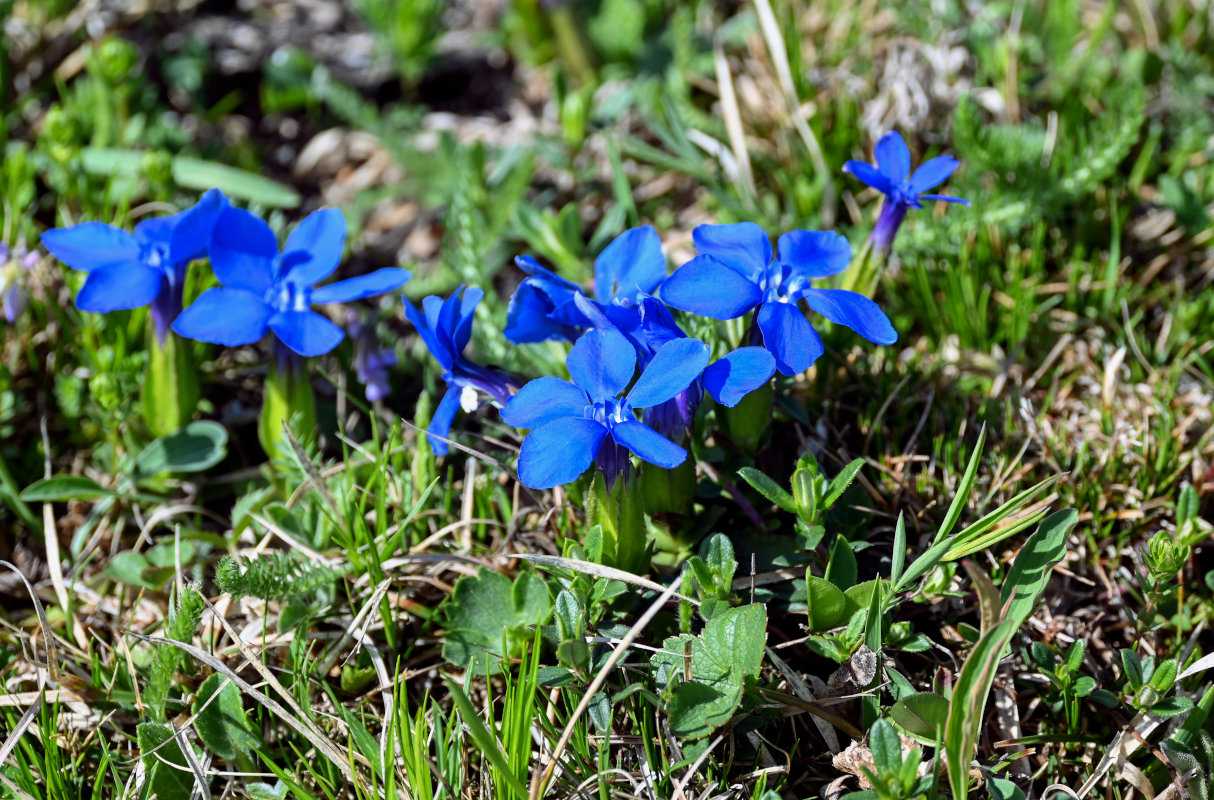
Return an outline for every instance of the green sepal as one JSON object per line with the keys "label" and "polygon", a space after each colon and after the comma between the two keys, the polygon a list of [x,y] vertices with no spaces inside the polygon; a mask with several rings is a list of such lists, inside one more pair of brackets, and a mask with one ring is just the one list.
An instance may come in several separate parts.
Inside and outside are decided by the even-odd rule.
{"label": "green sepal", "polygon": [[154,436],[163,436],[178,430],[192,421],[199,399],[197,370],[193,357],[191,343],[169,332],[161,343],[156,336],[153,323],[149,319],[147,349],[148,357],[142,393],[143,412],[145,423]]}
{"label": "green sepal", "polygon": [[291,423],[294,430],[310,433],[316,426],[315,402],[305,363],[302,357],[292,356],[272,358],[267,373],[263,403],[258,426],[258,436],[264,450],[271,459],[285,459],[290,457],[291,449],[283,428],[283,421]]}

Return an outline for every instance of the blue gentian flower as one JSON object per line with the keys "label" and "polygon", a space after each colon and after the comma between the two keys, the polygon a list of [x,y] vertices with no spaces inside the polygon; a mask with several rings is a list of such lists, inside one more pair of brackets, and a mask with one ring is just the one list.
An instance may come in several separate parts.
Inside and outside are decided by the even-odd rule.
{"label": "blue gentian flower", "polygon": [[843,171],[854,175],[864,183],[885,194],[885,200],[870,239],[876,249],[885,250],[890,247],[908,209],[921,207],[922,200],[954,202],[969,206],[968,201],[958,197],[924,193],[948,179],[960,164],[953,156],[941,156],[930,159],[919,166],[912,175],[910,168],[910,152],[904,140],[896,131],[890,131],[879,140],[875,148],[876,166],[857,160],[846,161]]}
{"label": "blue gentian flower", "polygon": [[517,383],[504,371],[474,363],[462,354],[470,340],[475,309],[483,297],[483,291],[477,288],[462,288],[445,301],[435,295],[423,299],[424,315],[404,297],[406,315],[418,331],[429,350],[443,369],[442,377],[448,388],[433,415],[427,430],[432,448],[436,455],[445,455],[448,451],[447,444],[438,437],[447,438],[455,413],[462,407],[467,412],[474,411],[480,401],[478,392],[483,392],[499,405],[504,406],[517,389]]}
{"label": "blue gentian flower", "polygon": [[380,347],[373,327],[363,324],[357,312],[351,310],[348,314],[347,332],[354,343],[355,351],[354,365],[358,380],[364,385],[366,398],[370,402],[381,400],[389,394],[388,369],[397,363],[396,355],[392,350]]}
{"label": "blue gentian flower", "polygon": [[343,338],[342,330],[310,307],[315,303],[349,302],[397,289],[412,276],[406,269],[386,268],[317,288],[313,285],[333,274],[340,262],[346,230],[345,219],[337,209],[323,209],[310,214],[292,230],[280,255],[274,233],[266,223],[247,211],[229,207],[224,210],[216,223],[210,250],[211,266],[222,287],[207,290],[177,318],[172,330],[185,337],[230,346],[255,343],[271,329],[282,343],[301,356],[317,356],[331,351]]}
{"label": "blue gentian flower", "polygon": [[659,349],[627,394],[620,396],[632,381],[638,358],[633,344],[617,330],[594,329],[582,335],[572,347],[566,361],[573,382],[547,376],[527,383],[501,413],[507,423],[530,432],[523,441],[518,463],[521,483],[533,489],[546,489],[573,481],[597,460],[610,481],[627,467],[629,452],[658,467],[673,468],[686,460],[687,451],[635,418],[635,411],[657,406],[675,397],[702,373],[709,360],[709,346],[691,338],[674,339]]}
{"label": "blue gentian flower", "polygon": [[[518,344],[555,339],[574,340],[581,330],[593,326],[578,302],[579,298],[586,299],[580,288],[539,265],[531,256],[520,256],[515,263],[530,276],[522,282],[510,300],[504,334],[509,341]],[[635,305],[643,295],[651,294],[667,275],[667,269],[659,237],[652,226],[643,226],[625,231],[608,245],[594,262],[595,280],[594,302],[605,308],[614,304]]]}
{"label": "blue gentian flower", "polygon": [[0,241],[0,310],[8,323],[13,324],[26,306],[26,296],[23,286],[25,275],[39,261],[39,253],[35,251],[27,251],[24,246],[18,245],[12,249]]}
{"label": "blue gentian flower", "polygon": [[798,230],[781,235],[775,260],[767,234],[755,223],[699,226],[692,232],[698,255],[675,272],[661,287],[661,298],[672,307],[719,320],[733,319],[757,309],[756,323],[764,347],[774,356],[776,368],[784,375],[794,375],[810,367],[825,349],[820,337],[807,320],[799,304],[802,299],[817,313],[877,344],[893,344],[898,337],[887,317],[873,301],[855,292],[813,288],[812,281],[840,273],[850,263],[851,249],[846,239],[836,233]]}
{"label": "blue gentian flower", "polygon": [[216,221],[227,206],[227,200],[217,189],[205,193],[194,207],[170,216],[144,220],[135,226],[133,233],[99,222],[85,222],[68,228],[52,229],[42,234],[41,241],[50,253],[71,268],[90,273],[76,298],[77,307],[84,311],[100,313],[136,308],[150,304],[158,339],[162,342],[170,326],[181,310],[185,271],[188,263],[207,254]]}
{"label": "blue gentian flower", "polygon": [[[721,405],[732,408],[744,397],[767,382],[775,371],[775,360],[767,350],[761,347],[740,347],[708,365],[688,387],[666,402],[644,410],[643,421],[671,440],[679,440],[690,427],[705,390]],[[672,341],[688,338],[665,305],[652,296],[644,295],[637,306],[617,305],[604,309],[588,300],[579,300],[579,305],[596,328],[615,329],[624,334],[635,347],[643,369],[664,345]]]}

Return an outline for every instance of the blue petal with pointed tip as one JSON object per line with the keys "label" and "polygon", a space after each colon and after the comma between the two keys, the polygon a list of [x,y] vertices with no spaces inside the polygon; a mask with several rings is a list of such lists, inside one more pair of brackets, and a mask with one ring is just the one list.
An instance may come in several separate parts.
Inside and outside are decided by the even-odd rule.
{"label": "blue petal with pointed tip", "polygon": [[581,417],[590,402],[586,392],[569,382],[547,375],[527,383],[508,403],[501,413],[502,419],[508,424],[519,429],[534,430],[563,417]]}
{"label": "blue petal with pointed tip", "polygon": [[818,231],[794,230],[780,236],[778,243],[778,257],[781,263],[788,266],[798,275],[805,278],[816,279],[832,276],[844,271],[851,261],[851,245],[845,237],[833,231]]}
{"label": "blue petal with pointed tip", "polygon": [[592,463],[609,432],[603,425],[590,419],[569,417],[556,420],[530,433],[524,440],[519,455],[519,476],[522,483],[532,489],[548,489],[571,482],[580,476]]}
{"label": "blue petal with pointed tip", "polygon": [[636,354],[634,348],[624,336],[615,330],[594,329],[581,336],[571,349],[565,361],[574,383],[585,391],[592,401],[600,402],[617,397],[632,380],[636,363]]}
{"label": "blue petal with pointed tip", "polygon": [[443,456],[448,454],[449,448],[446,442],[437,437],[444,439],[450,439],[450,429],[455,415],[460,407],[461,388],[450,386],[432,415],[431,421],[427,428],[428,438],[431,448],[436,456]]}
{"label": "blue petal with pointed tip", "polygon": [[278,255],[277,241],[272,231],[264,221],[247,211],[229,206],[221,212],[215,226],[210,249],[210,260],[212,269],[221,284],[229,288],[243,289],[262,295],[277,279],[274,262]]}
{"label": "blue petal with pointed tip", "polygon": [[684,462],[688,456],[686,450],[642,423],[633,419],[612,425],[611,431],[613,439],[646,462],[668,469],[675,467]]}
{"label": "blue petal with pointed tip", "polygon": [[728,407],[733,407],[751,392],[767,383],[775,371],[776,363],[774,356],[767,349],[760,347],[743,347],[735,350],[711,364],[704,370],[701,380],[703,387],[719,403]]}
{"label": "blue petal with pointed tip", "polygon": [[211,343],[234,346],[254,343],[264,336],[273,309],[258,295],[242,289],[226,288],[212,288],[205,292],[178,316],[172,325],[172,330],[183,337]]}
{"label": "blue petal with pointed tip", "polygon": [[820,338],[806,319],[800,308],[793,303],[769,302],[760,307],[757,317],[757,323],[763,335],[764,345],[774,356],[777,370],[786,375],[795,375],[809,368],[825,350]]}
{"label": "blue petal with pointed tip", "polygon": [[684,338],[673,340],[662,346],[653,357],[627,396],[628,401],[633,407],[642,409],[665,402],[680,393],[699,377],[708,363],[710,352],[708,345],[696,339]]}
{"label": "blue petal with pointed tip", "polygon": [[42,234],[41,243],[56,258],[73,269],[89,271],[106,267],[140,262],[140,244],[132,234],[115,227],[98,222],[86,222],[74,226],[49,230]]}
{"label": "blue petal with pointed tip", "polygon": [[307,357],[319,356],[329,352],[340,343],[344,335],[341,329],[326,318],[312,311],[288,311],[276,313],[270,318],[267,324],[284,344],[300,355]]}
{"label": "blue petal with pointed tip", "polygon": [[762,301],[762,291],[758,284],[711,256],[698,256],[682,266],[662,285],[660,292],[663,301],[675,308],[714,319],[723,320],[733,319],[748,312]]}
{"label": "blue petal with pointed tip", "polygon": [[137,308],[151,303],[162,291],[165,279],[164,272],[138,262],[95,269],[90,272],[76,298],[76,306],[85,312],[108,313],[112,311]]}
{"label": "blue petal with pointed tip", "polygon": [[340,263],[347,228],[345,219],[340,210],[333,208],[323,208],[308,215],[289,233],[283,253],[305,253],[310,257],[298,263],[291,271],[290,278],[301,284],[312,285],[331,275]]}
{"label": "blue petal with pointed tip", "polygon": [[632,300],[639,293],[650,293],[666,278],[667,270],[660,240],[653,226],[643,226],[625,231],[606,247],[595,262],[595,293],[597,301],[606,304],[617,298]]}
{"label": "blue petal with pointed tip", "polygon": [[888,177],[895,185],[899,185],[906,181],[910,171],[910,156],[909,149],[900,134],[895,131],[888,131],[878,142],[875,148],[875,153],[878,169]]}
{"label": "blue petal with pointed tip", "polygon": [[382,268],[372,272],[314,289],[311,298],[313,303],[349,302],[374,296],[394,290],[405,284],[411,277],[411,273],[407,270],[396,268]]}
{"label": "blue petal with pointed tip", "polygon": [[698,254],[711,256],[753,282],[759,282],[766,271],[772,257],[771,243],[765,231],[752,221],[732,224],[709,224],[697,226],[693,232],[693,240]]}
{"label": "blue petal with pointed tip", "polygon": [[888,345],[897,342],[897,334],[888,318],[872,300],[858,293],[842,290],[809,289],[804,292],[804,297],[811,308],[834,323],[846,326],[864,338],[877,344]]}

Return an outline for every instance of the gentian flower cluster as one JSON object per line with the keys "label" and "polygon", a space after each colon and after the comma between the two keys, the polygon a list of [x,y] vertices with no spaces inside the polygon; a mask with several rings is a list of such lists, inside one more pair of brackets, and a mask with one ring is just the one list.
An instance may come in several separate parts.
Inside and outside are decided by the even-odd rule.
{"label": "gentian flower cluster", "polygon": [[[774,253],[768,234],[754,222],[699,226],[692,233],[697,255],[669,276],[658,234],[648,225],[623,232],[595,259],[593,295],[523,255],[515,260],[526,276],[510,300],[504,334],[515,345],[561,339],[573,343],[565,362],[572,381],[545,376],[524,385],[503,370],[478,363],[467,355],[481,289],[462,287],[449,297],[426,296],[420,310],[404,298],[405,314],[441,368],[446,390],[426,429],[435,453],[443,456],[455,413],[489,403],[499,408],[504,422],[527,431],[520,451],[519,477],[529,488],[544,489],[571,482],[596,463],[608,482],[629,471],[632,456],[667,470],[685,462],[688,451],[679,443],[690,429],[705,392],[727,409],[770,382],[775,371],[790,377],[810,368],[825,350],[822,340],[807,316],[809,310],[879,345],[893,344],[899,338],[886,314],[862,293],[820,286],[852,264],[851,244],[836,232],[796,230],[780,235]],[[97,222],[48,232],[43,239],[51,253],[72,267],[90,272],[76,300],[81,309],[101,312],[152,304],[157,333],[162,339],[169,328],[185,337],[226,345],[253,344],[271,330],[290,355],[314,356],[328,352],[342,340],[343,331],[311,307],[316,304],[351,301],[395,290],[412,277],[405,269],[389,268],[321,286],[340,263],[346,229],[341,212],[328,208],[309,215],[292,230],[281,250],[269,225],[212,190],[194,207],[173,216],[141,222],[132,234]],[[890,132],[876,146],[876,166],[849,160],[845,169],[886,196],[871,242],[879,252],[888,249],[907,210],[927,199],[966,203],[955,197],[925,193],[953,174],[958,162],[948,155],[929,160],[911,174],[909,151],[899,135]],[[358,376],[372,402],[388,394],[387,369],[396,360],[351,316]],[[750,316],[744,343],[712,359],[712,346],[687,335],[672,310],[718,321]],[[219,284],[182,311],[181,294],[187,263],[206,254]],[[5,314],[10,317],[11,277],[0,272]],[[289,406],[297,383],[278,387],[279,404]]]}
{"label": "gentian flower cluster", "polygon": [[876,166],[857,160],[847,160],[843,171],[853,174],[861,181],[885,195],[885,200],[869,241],[878,251],[888,251],[909,208],[922,208],[921,201],[942,201],[970,206],[968,201],[958,197],[925,193],[946,180],[959,167],[959,162],[951,156],[941,156],[930,159],[919,166],[912,175],[910,168],[910,151],[903,139],[896,131],[890,131],[879,140],[875,148]]}
{"label": "gentian flower cluster", "polygon": [[0,311],[9,324],[14,324],[26,305],[26,295],[23,289],[24,277],[39,261],[38,251],[29,251],[23,246],[19,245],[12,249],[0,241]]}

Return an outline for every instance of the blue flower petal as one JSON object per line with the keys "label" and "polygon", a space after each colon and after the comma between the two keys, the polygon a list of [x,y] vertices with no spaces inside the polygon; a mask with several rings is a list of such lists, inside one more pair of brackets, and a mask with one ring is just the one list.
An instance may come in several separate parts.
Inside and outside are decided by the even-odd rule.
{"label": "blue flower petal", "polygon": [[528,383],[515,395],[501,411],[501,418],[508,424],[519,429],[534,430],[558,419],[566,417],[581,417],[590,402],[586,392],[569,382],[551,376],[539,378]]}
{"label": "blue flower petal", "polygon": [[698,339],[682,338],[670,341],[659,349],[628,394],[627,399],[634,408],[645,408],[663,403],[677,395],[698,378],[708,363],[710,352],[708,345]]}
{"label": "blue flower petal", "polygon": [[264,293],[272,284],[276,278],[274,262],[278,255],[277,241],[272,231],[264,221],[247,211],[228,206],[220,214],[213,233],[210,251],[211,268],[224,287],[243,289],[259,294]]}
{"label": "blue flower petal", "polygon": [[[406,297],[402,296],[406,317],[412,323],[423,340],[427,348],[439,363],[445,373],[452,368],[454,359],[450,349],[438,339],[426,315],[415,307]],[[432,299],[437,302],[441,302],[438,297],[431,296],[426,298],[426,302]]]}
{"label": "blue flower petal", "polygon": [[430,423],[427,428],[428,438],[431,448],[436,456],[443,456],[448,454],[449,448],[446,442],[438,438],[449,439],[450,429],[455,415],[460,407],[461,388],[451,385],[447,390],[432,416]]}
{"label": "blue flower petal", "polygon": [[771,243],[765,231],[752,221],[732,224],[699,225],[693,230],[693,240],[698,254],[711,256],[757,284],[765,273],[772,256]]}
{"label": "blue flower petal", "polygon": [[385,293],[401,286],[411,278],[411,272],[397,268],[382,268],[373,272],[327,285],[314,290],[311,296],[313,303],[350,302]]}
{"label": "blue flower petal", "polygon": [[780,236],[778,244],[779,261],[792,268],[799,276],[811,279],[822,278],[838,274],[847,268],[851,259],[851,245],[845,237],[833,231],[817,231],[793,230]]}
{"label": "blue flower petal", "polygon": [[456,354],[462,353],[470,342],[475,310],[485,295],[482,289],[475,287],[468,287],[463,289],[459,307],[458,323],[452,333],[452,340]]}
{"label": "blue flower petal", "polygon": [[215,226],[223,210],[228,204],[227,198],[217,189],[211,189],[205,192],[197,204],[169,218],[172,222],[172,229],[169,240],[170,260],[176,265],[204,257],[209,250]]}
{"label": "blue flower petal", "polygon": [[242,289],[226,288],[212,288],[203,293],[197,300],[182,312],[172,324],[173,331],[184,337],[201,341],[232,346],[254,343],[264,336],[269,319],[274,310],[258,295]]}
{"label": "blue flower petal", "polygon": [[641,320],[635,335],[644,349],[651,354],[672,340],[685,338],[686,334],[678,325],[665,305],[653,297],[644,297],[640,305],[640,314]]}
{"label": "blue flower petal", "polygon": [[674,272],[661,287],[661,299],[672,307],[718,320],[732,319],[748,312],[762,301],[762,292],[759,285],[712,256],[701,255],[693,259]]}
{"label": "blue flower petal", "polygon": [[553,302],[540,286],[529,281],[524,281],[516,290],[510,299],[507,311],[506,325],[503,332],[507,340],[515,344],[542,342],[551,339],[563,339],[570,340],[576,336],[577,331],[569,326],[554,319],[552,315],[555,310]]}
{"label": "blue flower petal", "polygon": [[877,344],[888,345],[897,342],[897,334],[888,318],[872,300],[858,293],[842,290],[809,289],[803,295],[811,308],[831,321],[848,327],[864,338]]}
{"label": "blue flower petal", "polygon": [[918,195],[935,187],[951,176],[959,166],[959,162],[952,156],[945,155],[930,159],[919,166],[908,181],[908,188],[912,194]]}
{"label": "blue flower petal", "polygon": [[809,323],[796,303],[769,302],[760,307],[756,320],[763,335],[764,345],[775,358],[777,370],[786,375],[795,375],[809,368],[824,351],[824,346],[819,336]]}
{"label": "blue flower petal", "polygon": [[537,260],[530,256],[519,256],[515,258],[516,266],[531,276],[533,276],[550,290],[558,289],[569,292],[579,292],[580,288],[575,284],[563,278],[539,264]]}
{"label": "blue flower petal", "polygon": [[959,197],[944,195],[926,194],[922,194],[917,197],[920,200],[941,201],[955,203],[959,203],[964,206],[968,207],[972,204],[967,200]]}
{"label": "blue flower petal", "polygon": [[845,163],[843,171],[852,174],[862,182],[871,187],[885,194],[891,193],[896,186],[893,181],[877,168],[866,162],[854,160],[850,160]]}
{"label": "blue flower petal", "polygon": [[[460,319],[460,309],[461,303],[459,294],[465,287],[461,287],[443,302],[434,321],[435,336],[441,344],[451,352],[453,361],[458,361],[462,351],[462,347],[458,347],[455,337]],[[427,301],[427,316],[429,317],[434,306]]]}
{"label": "blue flower petal", "polygon": [[138,223],[133,230],[134,237],[142,244],[156,244],[168,247],[171,241],[176,215],[168,216],[147,218]]}
{"label": "blue flower petal", "polygon": [[522,483],[532,489],[546,489],[571,482],[583,473],[592,463],[608,433],[602,424],[586,418],[563,418],[533,431],[524,439],[519,455],[519,476]]}
{"label": "blue flower petal", "polygon": [[651,293],[667,275],[666,261],[662,253],[660,240],[653,226],[643,226],[625,231],[608,245],[595,261],[595,294],[598,301],[605,304],[617,298],[634,299],[638,293]]}
{"label": "blue flower petal", "polygon": [[611,433],[614,440],[645,461],[658,466],[669,469],[677,466],[686,460],[688,451],[637,420],[628,420],[612,426]]}
{"label": "blue flower petal", "polygon": [[341,329],[324,317],[314,311],[289,311],[276,313],[269,318],[268,325],[283,343],[300,355],[309,357],[322,355],[330,351],[340,343],[344,335]]}
{"label": "blue flower petal", "polygon": [[76,306],[86,312],[107,313],[117,310],[137,308],[151,303],[160,293],[165,284],[165,277],[163,272],[140,263],[131,263],[95,269],[90,272],[76,298]]}
{"label": "blue flower petal", "polygon": [[98,222],[86,222],[67,228],[59,228],[46,231],[41,237],[41,243],[56,258],[71,268],[86,271],[140,261],[140,244],[133,235],[121,229]]}
{"label": "blue flower petal", "polygon": [[566,359],[566,364],[574,383],[585,391],[593,401],[599,402],[616,397],[632,380],[636,363],[636,352],[624,335],[613,329],[594,329],[583,334],[572,347]]}
{"label": "blue flower petal", "polygon": [[728,407],[733,407],[752,391],[761,387],[770,379],[776,368],[775,358],[767,349],[760,347],[741,347],[712,363],[705,369],[701,378],[702,385],[717,402]]}
{"label": "blue flower petal", "polygon": [[910,171],[910,152],[903,138],[895,131],[889,131],[878,142],[875,149],[876,162],[878,167],[894,184],[899,185],[906,181]]}
{"label": "blue flower petal", "polygon": [[311,286],[332,274],[340,263],[347,228],[345,219],[340,210],[333,208],[323,208],[310,214],[297,225],[288,236],[283,253],[307,253],[309,258],[298,263],[290,270],[289,278],[302,285]]}

